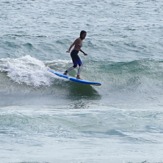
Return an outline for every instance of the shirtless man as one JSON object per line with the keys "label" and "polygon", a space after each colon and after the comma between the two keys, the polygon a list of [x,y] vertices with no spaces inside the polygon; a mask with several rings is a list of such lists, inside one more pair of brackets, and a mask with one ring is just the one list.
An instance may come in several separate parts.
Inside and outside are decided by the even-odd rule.
{"label": "shirtless man", "polygon": [[[64,73],[64,75],[66,75],[71,71],[78,66],[79,66],[78,69],[77,73],[77,77],[75,78],[80,79],[80,74],[82,63],[82,62],[79,56],[78,55],[79,51],[83,53],[84,55],[88,55],[83,51],[82,52],[81,46],[82,48],[82,43],[85,38],[87,33],[85,33],[87,32],[82,30],[80,33],[80,37],[75,40],[69,48],[67,52],[70,53],[70,50],[71,52],[71,54],[70,54],[73,62],[73,66],[67,69]],[[73,47],[74,47],[72,51],[71,50],[72,48]]]}

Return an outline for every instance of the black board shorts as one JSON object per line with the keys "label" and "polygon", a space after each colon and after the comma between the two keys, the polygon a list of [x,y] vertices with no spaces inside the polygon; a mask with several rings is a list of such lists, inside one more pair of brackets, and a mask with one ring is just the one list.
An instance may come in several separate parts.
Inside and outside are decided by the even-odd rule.
{"label": "black board shorts", "polygon": [[73,67],[77,67],[78,65],[81,66],[82,64],[82,62],[79,56],[78,57],[78,52],[80,51],[77,50],[72,50],[71,55],[71,56],[73,63]]}

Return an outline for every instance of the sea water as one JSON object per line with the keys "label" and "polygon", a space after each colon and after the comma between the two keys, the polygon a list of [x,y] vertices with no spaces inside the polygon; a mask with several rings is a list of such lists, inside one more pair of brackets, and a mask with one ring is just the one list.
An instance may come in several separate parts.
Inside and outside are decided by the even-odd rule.
{"label": "sea water", "polygon": [[[115,0],[93,0],[45,0],[1,0],[0,3],[0,163],[163,163],[163,67],[163,1],[159,0]],[[83,63],[81,77],[88,80],[101,82],[102,86],[98,87],[78,84],[58,78],[47,71],[48,67],[58,71],[63,72],[72,65],[70,56],[66,51],[75,39],[78,37],[81,30],[87,30],[87,36],[83,43],[82,49],[89,55],[79,54]],[[75,76],[76,71],[73,71],[70,75]]]}

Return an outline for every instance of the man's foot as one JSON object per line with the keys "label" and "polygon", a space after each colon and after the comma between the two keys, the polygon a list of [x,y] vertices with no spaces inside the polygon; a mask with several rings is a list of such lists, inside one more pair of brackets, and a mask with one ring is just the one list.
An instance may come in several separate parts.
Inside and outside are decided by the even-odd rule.
{"label": "man's foot", "polygon": [[67,73],[67,69],[64,73],[64,75],[67,75],[68,71]]}
{"label": "man's foot", "polygon": [[79,75],[77,75],[76,79],[77,77],[77,79],[81,79]]}

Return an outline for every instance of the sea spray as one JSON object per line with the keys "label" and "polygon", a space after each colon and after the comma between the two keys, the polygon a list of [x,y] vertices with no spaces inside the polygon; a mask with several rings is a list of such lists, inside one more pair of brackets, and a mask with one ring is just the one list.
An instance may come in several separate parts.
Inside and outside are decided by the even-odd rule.
{"label": "sea spray", "polygon": [[1,66],[1,71],[6,71],[8,77],[14,81],[15,82],[20,84],[24,83],[30,86],[33,86],[37,87],[42,86],[49,86],[51,83],[51,81],[47,72],[47,68],[43,62],[39,60],[28,55],[22,57],[14,59],[12,58],[7,58],[0,61],[4,63]]}

